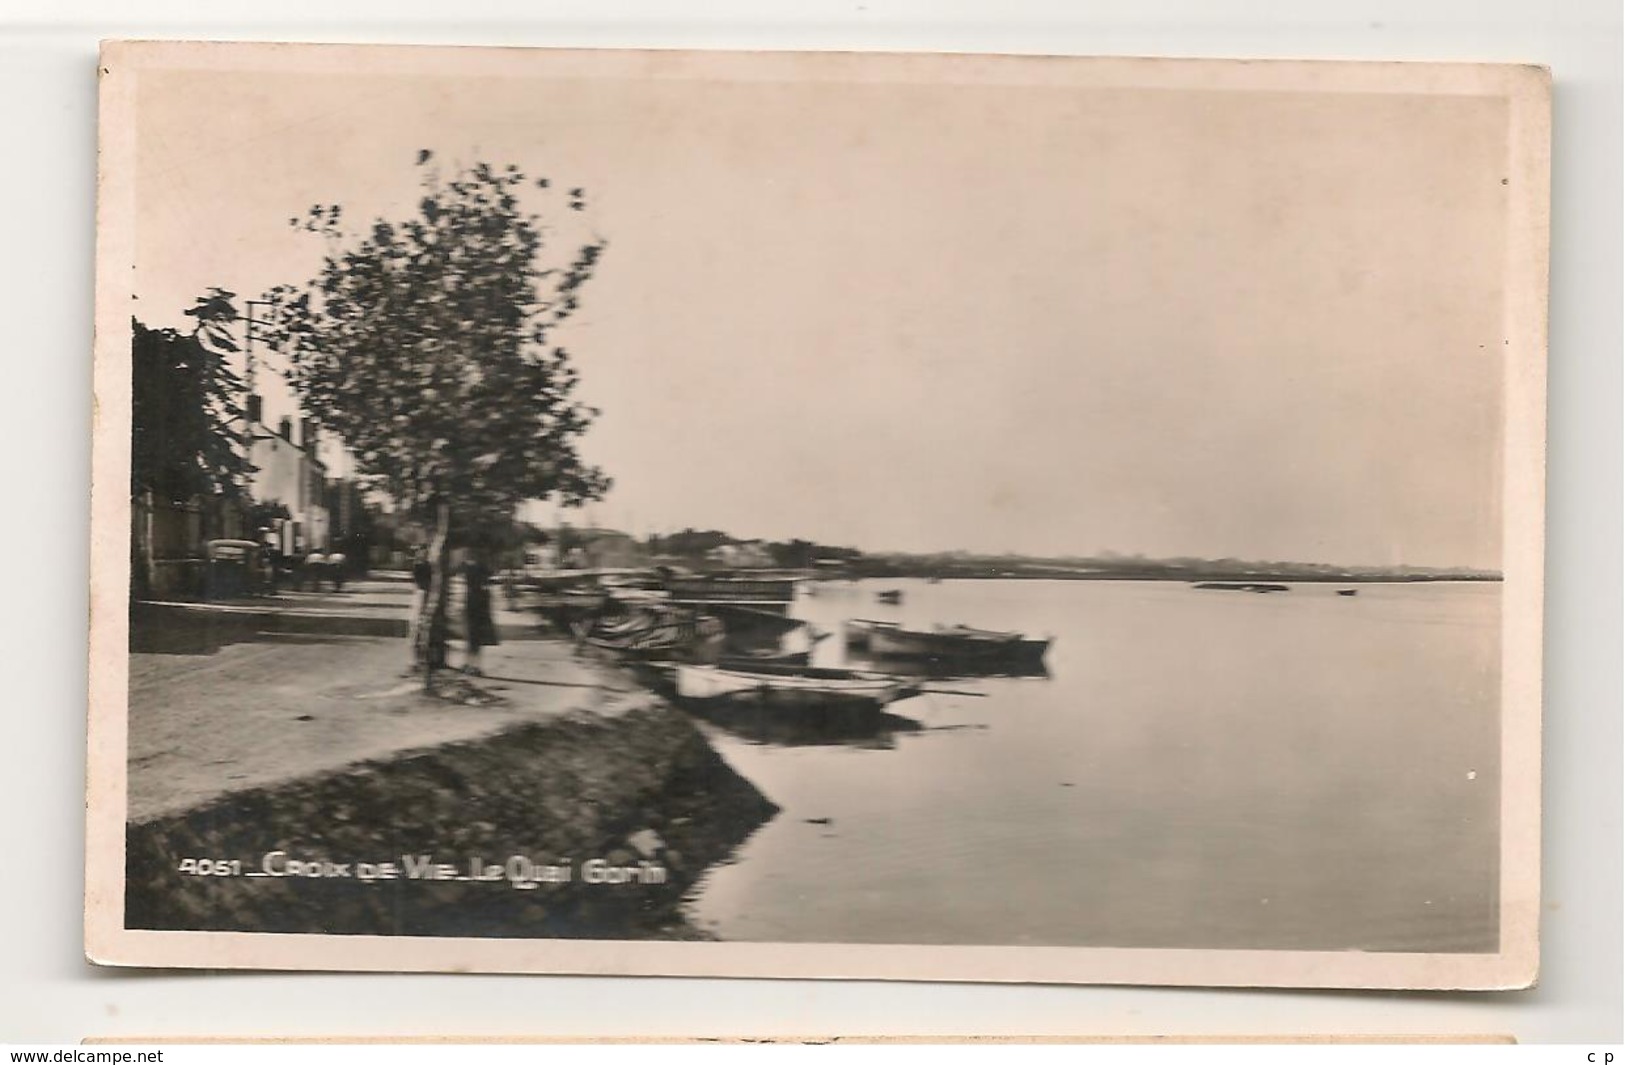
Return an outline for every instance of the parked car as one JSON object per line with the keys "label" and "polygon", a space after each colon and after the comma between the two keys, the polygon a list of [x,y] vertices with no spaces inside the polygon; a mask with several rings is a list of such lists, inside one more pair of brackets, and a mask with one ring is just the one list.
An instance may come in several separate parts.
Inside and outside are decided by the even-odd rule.
{"label": "parked car", "polygon": [[235,598],[255,593],[260,585],[260,545],[252,540],[228,539],[209,540],[204,547],[207,564],[205,594],[210,599]]}

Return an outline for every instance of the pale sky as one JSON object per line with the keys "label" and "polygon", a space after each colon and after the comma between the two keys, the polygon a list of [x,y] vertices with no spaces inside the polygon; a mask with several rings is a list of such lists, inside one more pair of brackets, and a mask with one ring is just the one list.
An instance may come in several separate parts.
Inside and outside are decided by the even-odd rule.
{"label": "pale sky", "polygon": [[565,340],[583,376],[580,398],[605,410],[582,447],[617,483],[594,517],[641,534],[693,526],[774,539],[796,536],[871,549],[1222,556],[1355,563],[1499,567],[1506,111],[1502,101],[1475,97],[1216,92],[986,84],[950,85],[146,72],[140,76],[136,314],[150,325],[185,325],[181,310],[211,284],[249,295],[314,272],[323,246],[285,223],[315,202],[341,202],[350,221],[403,214],[416,199],[418,148],[445,160],[511,163],[589,193],[585,213],[559,212],[561,236],[603,235],[610,245]]}

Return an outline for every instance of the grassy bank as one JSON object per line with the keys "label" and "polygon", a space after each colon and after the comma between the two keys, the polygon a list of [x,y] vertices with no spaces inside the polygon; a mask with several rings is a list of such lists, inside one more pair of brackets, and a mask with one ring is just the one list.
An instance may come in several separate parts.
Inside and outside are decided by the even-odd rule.
{"label": "grassy bank", "polygon": [[267,787],[235,792],[183,813],[156,817],[127,827],[126,925],[131,928],[493,937],[635,938],[695,936],[680,914],[680,900],[701,874],[776,812],[776,807],[723,763],[684,714],[653,697],[610,717],[586,712],[516,725],[492,735],[374,760]]}

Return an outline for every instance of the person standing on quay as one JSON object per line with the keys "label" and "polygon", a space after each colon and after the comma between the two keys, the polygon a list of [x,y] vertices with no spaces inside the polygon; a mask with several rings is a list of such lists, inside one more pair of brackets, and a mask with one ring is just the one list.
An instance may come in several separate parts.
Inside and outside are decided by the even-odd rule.
{"label": "person standing on quay", "polygon": [[346,568],[348,564],[347,555],[335,549],[328,554],[326,559],[328,572],[335,592],[341,592],[346,575]]}
{"label": "person standing on quay", "polygon": [[410,568],[414,589],[409,618],[408,649],[412,673],[421,667],[419,636],[422,622],[421,617],[432,578],[432,569],[425,550],[421,546],[413,548]]}
{"label": "person standing on quay", "polygon": [[465,659],[464,672],[471,675],[484,676],[480,664],[482,647],[495,645],[499,642],[494,621],[489,583],[492,573],[479,549],[472,550],[461,568],[465,584],[464,609]]}
{"label": "person standing on quay", "polygon": [[263,581],[266,594],[273,596],[277,595],[279,588],[279,581],[284,562],[281,550],[271,535],[271,530],[262,527],[260,531],[261,542],[260,553],[260,562],[264,576]]}
{"label": "person standing on quay", "polygon": [[327,577],[327,558],[320,548],[316,548],[308,553],[305,557],[303,565],[305,574],[309,576],[312,590],[320,592],[323,580]]}

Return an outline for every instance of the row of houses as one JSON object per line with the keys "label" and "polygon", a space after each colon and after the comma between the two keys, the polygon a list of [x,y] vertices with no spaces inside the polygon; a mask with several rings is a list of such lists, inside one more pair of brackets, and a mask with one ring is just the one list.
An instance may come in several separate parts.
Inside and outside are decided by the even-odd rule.
{"label": "row of houses", "polygon": [[205,585],[207,543],[214,540],[246,540],[276,545],[286,556],[339,550],[360,561],[369,554],[372,517],[360,487],[352,478],[332,477],[319,454],[319,432],[313,420],[282,417],[274,428],[263,421],[261,398],[250,394],[247,405],[246,450],[252,470],[247,481],[247,498],[201,497],[184,502],[167,501],[147,492],[132,500],[132,582],[137,596],[189,595],[199,592]]}
{"label": "row of houses", "polygon": [[705,559],[710,564],[726,568],[772,568],[778,564],[769,546],[760,541],[745,541],[745,542],[725,544],[715,547],[706,552]]}
{"label": "row of houses", "polygon": [[[654,553],[625,532],[595,527],[573,528],[565,526],[552,535],[546,543],[528,545],[523,550],[525,568],[536,570],[565,569],[637,568],[659,565],[687,568],[696,564],[694,559]],[[705,552],[702,562],[707,567],[721,569],[772,569],[778,564],[767,544],[759,540],[720,545]]]}

